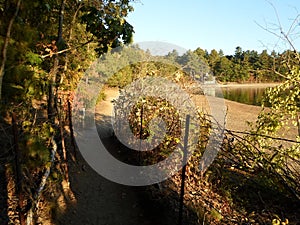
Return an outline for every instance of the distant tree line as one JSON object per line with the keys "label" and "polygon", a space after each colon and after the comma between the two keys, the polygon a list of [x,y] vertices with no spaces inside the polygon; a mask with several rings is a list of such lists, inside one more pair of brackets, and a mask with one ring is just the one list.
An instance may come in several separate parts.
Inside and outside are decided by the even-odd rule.
{"label": "distant tree line", "polygon": [[[293,65],[296,65],[297,62],[294,51],[288,50],[281,53],[273,51],[269,54],[267,50],[263,50],[260,54],[257,50],[248,50],[244,51],[241,47],[236,47],[234,55],[224,55],[223,50],[218,51],[214,49],[209,53],[209,51],[199,48],[193,51],[188,51],[180,57],[176,50],[170,53],[166,56],[169,60],[173,60],[182,65],[193,65],[199,64],[199,62],[195,63],[195,59],[203,61],[200,64],[208,64],[210,71],[220,82],[237,82],[241,83],[250,82],[254,83],[265,82],[279,82],[283,80],[283,77],[277,74],[284,74],[290,71]],[[195,67],[193,71],[197,72],[198,71]]]}
{"label": "distant tree line", "polygon": [[[188,75],[197,80],[210,80],[213,78],[220,82],[256,83],[269,82],[281,82],[286,78],[280,74],[289,73],[297,63],[297,59],[294,51],[289,50],[279,53],[273,51],[269,54],[267,50],[263,50],[260,54],[255,50],[251,50],[243,51],[241,47],[236,47],[234,55],[225,55],[222,50],[216,51],[214,48],[210,53],[206,50],[199,48],[193,51],[189,50],[180,56],[176,49],[163,56],[153,56],[149,50],[144,51],[137,44],[130,47],[122,46],[122,58],[118,51],[106,55],[106,59],[113,63],[107,67],[108,71],[122,63],[127,62],[125,67],[119,71],[108,80],[108,85],[121,88],[127,85],[136,79],[149,75],[159,75],[168,77],[173,76],[180,71]],[[138,59],[139,63],[131,64],[132,59]],[[118,64],[114,63],[118,60]]]}

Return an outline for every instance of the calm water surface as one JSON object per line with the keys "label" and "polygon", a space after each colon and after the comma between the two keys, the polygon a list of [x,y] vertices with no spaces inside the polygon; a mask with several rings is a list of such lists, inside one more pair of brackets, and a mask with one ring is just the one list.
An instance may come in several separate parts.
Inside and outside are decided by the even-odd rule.
{"label": "calm water surface", "polygon": [[[222,87],[223,97],[226,99],[242,103],[251,105],[255,105],[260,106],[261,104],[262,98],[264,93],[266,89],[266,87]],[[222,95],[221,94],[217,92],[216,95],[218,97],[222,97]]]}

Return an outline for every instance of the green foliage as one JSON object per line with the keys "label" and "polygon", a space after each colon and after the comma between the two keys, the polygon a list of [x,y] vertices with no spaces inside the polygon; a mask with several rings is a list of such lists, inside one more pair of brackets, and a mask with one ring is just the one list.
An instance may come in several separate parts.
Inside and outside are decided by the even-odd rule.
{"label": "green foliage", "polygon": [[219,79],[218,80],[222,82],[226,82],[231,81],[231,77],[233,73],[231,68],[232,68],[231,64],[232,64],[230,60],[228,58],[224,57],[223,57],[218,61],[217,61],[215,65],[214,72],[215,76]]}
{"label": "green foliage", "polygon": [[264,107],[256,122],[252,127],[251,134],[244,137],[245,141],[239,144],[239,146],[235,146],[236,149],[242,149],[246,147],[248,151],[244,151],[243,161],[244,161],[246,167],[256,170],[262,170],[269,174],[270,174],[268,180],[272,180],[274,186],[279,187],[283,183],[285,187],[280,190],[293,190],[289,193],[296,195],[299,199],[300,193],[300,178],[298,170],[300,164],[299,155],[300,151],[299,132],[300,128],[299,117],[299,110],[300,76],[299,67],[293,67],[290,73],[283,75],[286,79],[283,83],[275,87],[268,89],[263,103],[271,106],[269,107]]}
{"label": "green foliage", "polygon": [[97,40],[98,44],[96,51],[100,54],[107,52],[110,48],[114,48],[119,46],[122,42],[126,44],[132,42],[133,27],[123,18],[130,12],[134,10],[129,4],[130,1],[108,1],[107,3],[100,6],[100,8],[93,6],[87,6],[83,8],[82,22],[86,24],[86,31],[92,33]]}
{"label": "green foliage", "polygon": [[[59,24],[59,18],[58,13],[60,9],[60,5],[55,1],[42,2],[38,1],[22,1],[21,7],[18,16],[13,25],[10,43],[7,54],[7,63],[4,78],[4,86],[3,95],[9,101],[19,99],[20,101],[24,100],[23,96],[29,94],[33,97],[47,95],[45,87],[45,82],[51,83],[54,63],[52,55],[56,52],[63,49],[72,48],[71,54],[59,55],[60,65],[63,69],[59,69],[59,74],[55,82],[65,90],[75,87],[84,70],[88,68],[90,63],[96,58],[95,49],[99,55],[110,49],[131,41],[133,31],[133,27],[124,19],[133,9],[129,1],[106,1],[102,2],[76,1],[75,2],[67,0],[65,3],[65,8],[63,22],[63,37],[57,41],[57,32]],[[1,15],[3,23],[0,24],[0,28],[5,35],[8,23],[15,6],[13,2],[6,5],[7,9],[3,15]],[[19,89],[15,96],[13,87],[19,87],[23,87],[22,94]],[[50,57],[43,58],[40,56],[50,54]],[[37,94],[33,93],[35,89]],[[38,76],[42,73],[42,77]],[[24,85],[25,81],[28,85]]]}
{"label": "green foliage", "polygon": [[157,155],[151,157],[154,162],[162,160],[168,156],[174,149],[180,141],[181,122],[179,116],[179,114],[174,107],[167,100],[151,97],[142,97],[134,106],[128,118],[133,134],[137,137],[142,139],[146,139],[155,134],[161,132],[161,127],[154,128],[153,125],[150,130],[150,123],[153,119],[158,118],[162,118],[166,125],[166,135],[164,140],[158,147],[159,151]]}
{"label": "green foliage", "polygon": [[41,65],[42,61],[42,60],[38,54],[32,52],[28,52],[26,55],[27,60],[29,64],[33,66],[40,65]]}
{"label": "green foliage", "polygon": [[[201,80],[205,79],[206,76],[211,75],[215,77],[222,82],[238,82],[242,83],[247,82],[276,82],[284,80],[274,72],[277,70],[287,72],[287,66],[282,63],[283,59],[287,57],[290,53],[289,51],[279,54],[273,51],[269,56],[268,51],[264,50],[259,54],[257,51],[244,51],[238,46],[234,56],[224,56],[221,49],[218,53],[215,49],[209,53],[203,49],[199,48],[194,51],[189,50],[181,56],[174,50],[163,57],[152,57],[155,60],[162,61],[166,60],[179,68],[183,68],[185,72],[196,79]],[[157,65],[157,63],[149,67],[149,64],[144,64],[144,66],[141,63],[137,66],[127,66],[115,74],[109,81],[109,85],[116,87],[123,87],[134,80],[138,76],[142,77],[142,74],[151,74],[152,72],[162,70]],[[130,64],[129,59],[136,59],[150,61],[151,57],[147,52],[143,52],[142,50],[138,50],[138,46],[134,46],[133,49],[128,48],[123,50],[122,57],[116,55],[112,57],[116,60],[122,60],[127,62],[126,65]],[[110,67],[116,67],[115,62]],[[167,75],[172,71],[165,71]],[[137,67],[143,68],[144,69],[137,69]]]}
{"label": "green foliage", "polygon": [[21,141],[22,151],[22,158],[23,164],[29,171],[34,170],[37,168],[41,168],[49,162],[50,158],[50,151],[47,143],[50,138],[56,133],[52,126],[48,123],[44,123],[37,127],[32,125],[34,125],[32,120],[26,120],[22,122],[22,127],[24,134],[24,136]]}
{"label": "green foliage", "polygon": [[[214,49],[209,53],[205,50],[198,48],[194,52],[198,57],[198,61],[209,65],[210,72],[221,82],[241,82],[239,83],[248,82],[279,82],[284,79],[274,72],[277,71],[283,74],[287,72],[291,68],[284,62],[289,62],[290,66],[297,65],[297,61],[291,51],[285,51],[282,53],[277,53],[273,51],[269,54],[266,49],[259,53],[254,50],[249,50],[243,51],[241,47],[236,47],[234,55],[224,55],[222,49],[218,52]],[[180,57],[175,53],[169,53],[168,57],[171,59],[177,58],[175,60],[181,64],[185,64],[189,61],[192,64],[192,60],[187,58],[186,54]],[[194,68],[199,72],[199,69]]]}
{"label": "green foliage", "polygon": [[[189,143],[189,151],[193,151],[193,163],[189,166],[195,171],[199,171],[199,160],[207,143],[209,134],[209,124],[211,123],[204,119],[204,115],[202,111],[197,111],[196,114],[188,107],[181,107],[187,101],[185,97],[178,95],[177,91],[168,86],[164,88],[160,86],[158,79],[163,83],[165,83],[161,76],[165,75],[169,75],[168,80],[173,78],[173,81],[180,85],[183,79],[183,84],[187,84],[190,80],[184,78],[178,79],[170,72],[166,73],[161,71],[168,71],[174,69],[174,66],[166,65],[162,63],[154,63],[151,61],[149,66],[155,65],[158,69],[152,74],[141,78],[138,83],[133,83],[128,87],[120,91],[120,96],[114,103],[114,112],[121,121],[117,121],[114,125],[116,135],[123,133],[127,126],[120,125],[125,121],[129,121],[129,126],[136,139],[151,141],[156,141],[155,135],[160,134],[164,134],[163,139],[156,142],[157,146],[150,151],[139,153],[139,162],[143,165],[153,164],[165,159],[169,156],[174,153],[173,157],[174,163],[178,163],[178,160],[182,160],[183,152],[183,146],[184,126],[186,118],[182,116],[182,111],[187,111],[186,113],[194,115],[190,124]],[[145,96],[138,94],[136,99],[133,97],[142,90],[147,89],[148,85],[160,92],[162,88],[170,96],[177,96],[175,101],[181,102],[180,110],[167,100],[156,96]],[[160,74],[159,78],[155,80],[156,74]],[[154,82],[155,86],[151,86],[151,82]],[[128,113],[126,109],[132,109]],[[182,71],[176,71],[183,73]]]}
{"label": "green foliage", "polygon": [[42,139],[41,139],[37,137],[28,137],[25,148],[23,149],[27,152],[23,155],[23,159],[26,160],[26,168],[31,170],[35,170],[38,167],[46,166],[45,165],[48,161],[49,163],[50,158],[50,154],[48,149]]}
{"label": "green foliage", "polygon": [[178,57],[177,62],[181,65],[185,72],[186,72],[192,76],[202,80],[204,79],[204,75],[208,74],[210,73],[209,66],[206,59],[205,59],[203,55],[202,55],[198,53],[197,55],[197,51],[193,52],[191,51],[187,51],[185,54],[180,57]]}
{"label": "green foliage", "polygon": [[102,101],[106,99],[106,95],[102,90],[98,96],[97,101],[96,99],[96,104],[97,104]]}
{"label": "green foliage", "polygon": [[[149,52],[141,50],[138,46],[133,45],[129,47],[123,47],[119,50],[105,55],[101,68],[97,69],[101,71],[103,77],[109,77],[107,83],[109,86],[122,88],[129,84],[137,79],[142,78],[147,76],[162,77],[168,78],[174,82],[185,83],[190,83],[192,79],[202,80],[210,76],[209,66],[206,60],[203,61],[199,56],[191,51],[187,52],[180,57],[175,50],[164,56],[152,56]],[[118,61],[118,63],[114,62]]]}

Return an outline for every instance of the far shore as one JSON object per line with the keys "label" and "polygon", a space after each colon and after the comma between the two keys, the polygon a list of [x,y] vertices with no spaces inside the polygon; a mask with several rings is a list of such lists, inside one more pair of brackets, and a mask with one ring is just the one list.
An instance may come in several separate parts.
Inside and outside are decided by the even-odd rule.
{"label": "far shore", "polygon": [[282,83],[238,83],[231,82],[227,83],[219,83],[217,84],[221,87],[233,87],[240,88],[255,87],[259,87],[263,88],[270,87],[274,87],[279,85]]}

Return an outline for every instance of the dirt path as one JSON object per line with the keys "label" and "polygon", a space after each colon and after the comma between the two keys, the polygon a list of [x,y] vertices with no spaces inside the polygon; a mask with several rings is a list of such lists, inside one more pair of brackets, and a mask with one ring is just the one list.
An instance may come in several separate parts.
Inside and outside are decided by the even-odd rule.
{"label": "dirt path", "polygon": [[77,201],[75,205],[69,207],[67,211],[60,217],[57,224],[66,225],[147,225],[158,224],[165,225],[169,224],[167,220],[166,221],[167,215],[162,208],[155,207],[155,203],[149,200],[148,196],[145,196],[145,188],[141,187],[130,187],[117,184],[107,180],[99,175],[93,170],[81,159],[79,159],[80,168],[73,168],[71,172],[72,176],[70,181],[72,190],[76,197]]}
{"label": "dirt path", "polygon": [[118,89],[114,88],[109,88],[105,90],[105,96],[106,94],[105,100],[100,102],[96,107],[95,112],[96,112],[95,117],[95,118],[97,122],[97,129],[99,134],[101,138],[107,138],[112,136],[112,130],[111,121],[113,110],[113,106],[112,101],[118,97],[119,93]]}
{"label": "dirt path", "polygon": [[[117,184],[106,179],[98,174],[86,163],[82,157],[78,153],[78,165],[71,165],[70,170],[70,180],[71,188],[77,200],[75,204],[69,204],[66,211],[59,216],[55,224],[64,225],[155,225],[161,225],[176,224],[177,217],[174,217],[174,211],[167,208],[153,199],[147,191],[145,187],[131,187]],[[110,89],[106,92],[107,96],[106,100],[101,102],[96,108],[96,119],[98,132],[104,144],[108,144],[109,148],[119,148],[114,145],[114,141],[111,136],[111,127],[110,123],[112,110],[112,105],[111,101],[119,94],[116,89]]]}

